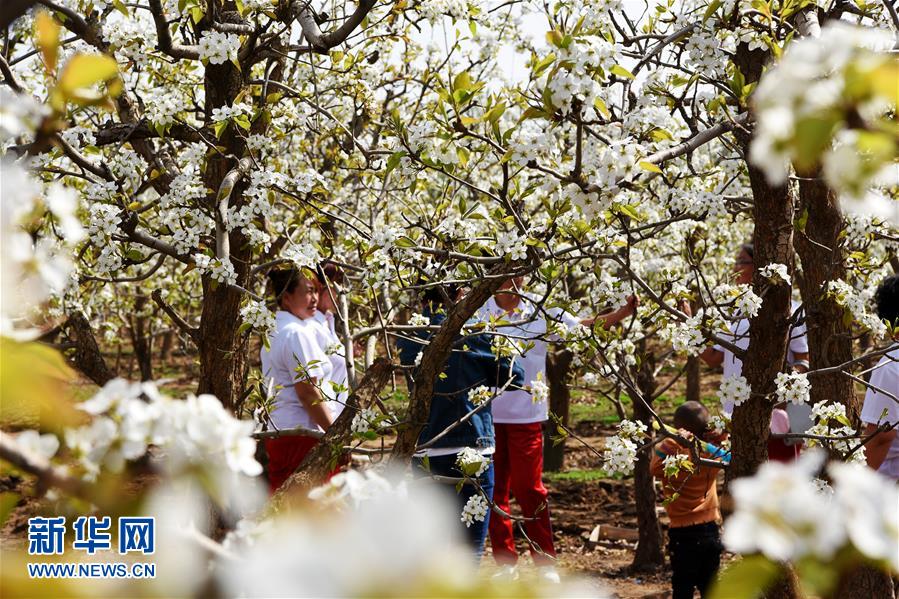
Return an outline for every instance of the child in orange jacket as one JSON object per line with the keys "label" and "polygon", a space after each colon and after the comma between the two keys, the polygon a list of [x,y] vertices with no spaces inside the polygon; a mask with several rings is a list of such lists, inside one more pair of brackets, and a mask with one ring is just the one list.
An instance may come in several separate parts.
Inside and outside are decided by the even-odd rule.
{"label": "child in orange jacket", "polygon": [[[661,480],[666,510],[670,519],[668,547],[672,570],[673,599],[692,598],[695,588],[705,597],[720,566],[720,556],[723,549],[717,522],[720,518],[716,481],[718,468],[694,463],[690,448],[670,436],[654,447],[651,465],[652,474]],[[674,423],[680,437],[692,442],[696,437],[700,456],[709,459],[718,458],[729,462],[727,454],[707,441],[710,435],[708,424],[709,412],[700,402],[688,401],[677,408],[674,415]]]}

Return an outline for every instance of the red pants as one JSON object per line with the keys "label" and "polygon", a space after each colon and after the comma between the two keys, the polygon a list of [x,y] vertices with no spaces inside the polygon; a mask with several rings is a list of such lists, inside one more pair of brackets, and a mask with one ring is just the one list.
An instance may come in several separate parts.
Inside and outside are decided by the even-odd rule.
{"label": "red pants", "polygon": [[318,442],[317,438],[302,436],[290,436],[269,439],[265,439],[265,446],[268,457],[268,476],[271,494],[275,492],[295,471],[306,456]]}
{"label": "red pants", "polygon": [[[515,497],[524,517],[533,519],[524,522],[525,531],[532,544],[531,553],[535,563],[541,565],[553,562],[543,554],[555,556],[552,532],[547,501],[548,493],[542,482],[543,456],[543,435],[541,423],[524,424],[495,424],[496,437],[494,501],[499,508],[510,514],[510,494]],[[514,542],[514,528],[518,524],[493,512],[489,520],[489,532],[494,558],[500,564],[515,564],[518,558]]]}

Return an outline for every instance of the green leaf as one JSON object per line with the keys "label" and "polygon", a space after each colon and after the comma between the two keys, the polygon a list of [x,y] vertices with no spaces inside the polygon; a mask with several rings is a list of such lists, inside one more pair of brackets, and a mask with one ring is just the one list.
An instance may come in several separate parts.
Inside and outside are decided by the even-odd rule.
{"label": "green leaf", "polygon": [[635,77],[630,71],[620,65],[615,64],[611,69],[611,73],[621,77],[633,80]]}
{"label": "green leaf", "polygon": [[229,124],[230,120],[223,120],[215,123],[214,128],[214,133],[217,138],[221,138],[222,134],[227,128]]}
{"label": "green leaf", "polygon": [[551,65],[555,61],[556,57],[554,53],[550,53],[545,57],[534,64],[532,68],[533,77],[537,77]]}
{"label": "green leaf", "polygon": [[251,127],[251,123],[248,116],[244,114],[236,116],[233,120],[234,123],[245,130],[249,130]]}
{"label": "green leaf", "polygon": [[547,42],[554,46],[558,47],[562,47],[563,35],[559,30],[553,30],[546,33],[546,38]]}
{"label": "green leaf", "polygon": [[712,588],[710,595],[711,599],[754,599],[762,595],[765,590],[778,578],[782,571],[782,566],[761,555],[746,556],[738,561],[733,563],[723,571]]}
{"label": "green leaf", "polygon": [[533,118],[544,118],[548,115],[544,110],[534,107],[528,107],[524,112],[518,121],[522,121]]}
{"label": "green leaf", "polygon": [[663,172],[661,168],[654,164],[647,161],[641,161],[637,164],[640,168],[647,171],[661,174]]}
{"label": "green leaf", "polygon": [[35,40],[41,52],[44,63],[48,71],[54,73],[58,57],[59,39],[61,27],[58,21],[47,12],[41,9],[38,13],[35,19]]}
{"label": "green leaf", "polygon": [[722,4],[724,0],[712,0],[704,13],[703,17],[702,19],[703,23],[707,21],[711,15],[715,13]]}
{"label": "green leaf", "polygon": [[484,119],[488,122],[493,123],[497,122],[506,110],[506,104],[503,102],[501,102],[495,106],[485,115]]}
{"label": "green leaf", "polygon": [[459,74],[455,77],[453,81],[452,90],[454,93],[459,90],[470,90],[472,86],[471,75],[466,71]]}
{"label": "green leaf", "polygon": [[68,99],[80,100],[93,97],[86,93],[87,89],[97,84],[110,82],[118,78],[118,66],[115,60],[109,56],[96,54],[76,54],[65,64],[58,83],[59,88]]}
{"label": "green leaf", "polygon": [[395,169],[400,163],[402,158],[407,155],[405,151],[399,151],[394,153],[388,158],[386,166],[386,172],[388,173]]}

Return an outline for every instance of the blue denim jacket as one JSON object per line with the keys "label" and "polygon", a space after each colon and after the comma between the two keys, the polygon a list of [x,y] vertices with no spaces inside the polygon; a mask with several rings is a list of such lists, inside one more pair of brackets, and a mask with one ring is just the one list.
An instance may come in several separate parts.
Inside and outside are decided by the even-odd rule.
{"label": "blue denim jacket", "polygon": [[[418,443],[422,445],[475,408],[468,397],[470,390],[481,385],[489,387],[502,387],[511,376],[513,387],[522,387],[524,375],[521,366],[507,358],[498,358],[491,352],[491,334],[481,334],[457,338],[443,372],[446,376],[436,378],[428,421],[419,436]],[[466,422],[458,426],[431,446],[435,448],[458,447],[487,448],[495,445],[492,415],[489,406],[477,412]],[[414,340],[400,338],[397,343],[402,365],[412,365],[425,345]],[[426,310],[424,314],[429,317],[432,325],[440,325],[445,319],[445,314],[431,314]],[[428,339],[431,331],[421,331],[415,334],[420,339]]]}

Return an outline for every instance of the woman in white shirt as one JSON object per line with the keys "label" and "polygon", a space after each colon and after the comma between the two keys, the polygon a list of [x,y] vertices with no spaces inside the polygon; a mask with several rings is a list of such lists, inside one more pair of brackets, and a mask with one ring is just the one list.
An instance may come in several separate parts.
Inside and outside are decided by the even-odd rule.
{"label": "woman in white shirt", "polygon": [[[334,417],[320,389],[321,384],[331,376],[331,363],[319,344],[318,325],[314,319],[318,296],[318,287],[314,276],[307,276],[294,269],[269,272],[269,276],[279,308],[275,316],[276,326],[269,339],[269,348],[261,351],[262,371],[267,388],[272,388],[276,395],[270,417],[272,427],[278,430],[302,427],[320,431],[326,430],[333,421]],[[275,491],[295,470],[318,441],[314,437],[292,435],[265,440],[265,445],[269,460],[268,475],[271,492]]]}
{"label": "woman in white shirt", "polygon": [[[871,437],[866,444],[866,457],[868,465],[887,477],[899,481],[899,435],[896,430],[899,425],[899,365],[899,335],[894,335],[894,344],[880,360],[872,372],[861,413],[861,420],[865,426],[864,434]],[[890,330],[899,325],[899,275],[886,278],[878,289],[875,296],[878,316],[889,323]]]}

